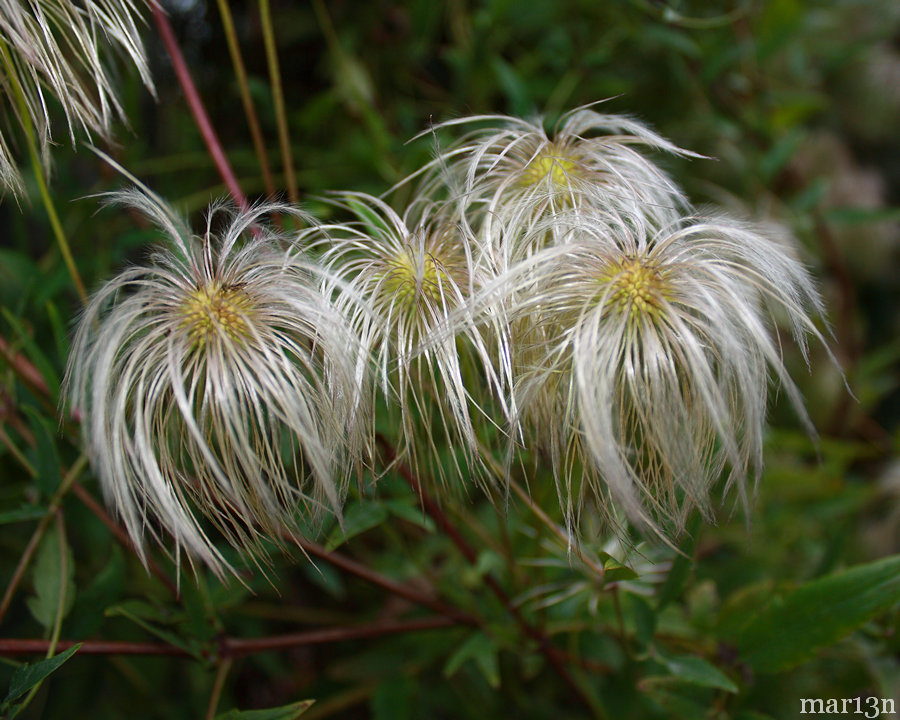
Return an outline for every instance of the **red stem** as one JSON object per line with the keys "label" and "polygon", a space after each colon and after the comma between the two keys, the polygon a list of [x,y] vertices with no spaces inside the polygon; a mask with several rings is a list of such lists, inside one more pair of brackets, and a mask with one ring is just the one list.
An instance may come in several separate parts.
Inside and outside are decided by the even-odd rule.
{"label": "red stem", "polygon": [[[113,534],[121,545],[131,552],[135,552],[135,547],[129,536],[109,515],[87,490],[76,481],[72,483],[71,492],[79,498],[87,507]],[[148,555],[147,560],[147,567],[171,592],[175,598],[179,596],[177,585],[157,563]]]}
{"label": "red stem", "polygon": [[474,617],[438,599],[422,593],[408,586],[395,581],[371,570],[365,566],[341,554],[327,551],[324,547],[301,538],[291,538],[307,554],[321,559],[337,567],[387,591],[421,606],[428,608],[456,622],[476,627],[480,625],[479,621]]}
{"label": "red stem", "polygon": [[[248,639],[222,638],[219,644],[219,656],[233,658],[263,652],[302,646],[376,637],[387,635],[444,628],[456,625],[456,620],[444,617],[430,617],[413,620],[386,622],[356,627],[333,627],[291,634]],[[113,655],[162,655],[186,657],[192,656],[186,650],[166,643],[146,643],[119,641],[90,640],[82,642],[78,654]],[[46,654],[50,641],[42,639],[29,639],[7,638],[0,640],[0,656]],[[58,653],[79,643],[72,640],[60,640],[55,647]]]}
{"label": "red stem", "polygon": [[153,17],[160,35],[169,55],[175,72],[195,121],[220,175],[233,198],[241,210],[246,210],[250,205],[240,186],[209,118],[176,39],[170,23],[163,10],[156,3],[151,3]]}

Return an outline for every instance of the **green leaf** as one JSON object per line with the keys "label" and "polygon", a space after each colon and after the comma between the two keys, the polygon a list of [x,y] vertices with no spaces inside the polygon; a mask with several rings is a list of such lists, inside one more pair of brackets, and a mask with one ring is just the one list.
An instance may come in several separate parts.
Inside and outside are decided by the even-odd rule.
{"label": "green leaf", "polygon": [[637,579],[638,575],[634,570],[620,563],[612,557],[605,561],[603,566],[605,571],[603,578],[605,582],[611,582]]}
{"label": "green leaf", "polygon": [[42,519],[47,512],[46,507],[32,506],[24,506],[17,509],[0,512],[0,525],[30,520]]}
{"label": "green leaf", "polygon": [[656,611],[660,611],[673,601],[679,597],[685,585],[692,567],[696,544],[701,525],[701,515],[695,512],[688,524],[685,537],[678,548],[679,552],[675,557],[668,574],[659,592]]}
{"label": "green leaf", "polygon": [[313,704],[316,700],[306,700],[275,708],[242,711],[235,709],[229,711],[223,714],[216,716],[216,720],[294,720],[306,712]]}
{"label": "green leaf", "polygon": [[404,675],[399,677],[393,676],[378,685],[373,692],[370,703],[372,720],[409,720],[412,716],[413,703],[416,687],[415,683],[408,677]]}
{"label": "green leaf", "polygon": [[452,677],[467,660],[473,660],[491,687],[497,689],[500,685],[500,680],[498,656],[498,649],[493,639],[484,633],[476,632],[453,653],[444,666],[443,674],[447,678]]}
{"label": "green leaf", "polygon": [[691,655],[670,656],[658,651],[657,656],[660,661],[668,670],[671,674],[680,680],[697,686],[719,689],[734,693],[738,692],[738,688],[732,680],[719,669],[705,659]]}
{"label": "green leaf", "polygon": [[900,207],[869,208],[865,207],[836,207],[825,210],[825,219],[830,223],[845,225],[855,225],[871,223],[896,222],[900,219]]}
{"label": "green leaf", "polygon": [[423,510],[417,505],[413,505],[403,500],[396,499],[382,501],[382,505],[392,514],[400,518],[420,527],[429,532],[435,532],[435,523],[431,518],[424,514]]}
{"label": "green leaf", "polygon": [[5,706],[21,697],[62,665],[81,647],[79,643],[52,657],[30,664],[26,663],[16,669],[11,679],[8,693],[4,701]]}
{"label": "green leaf", "polygon": [[124,591],[126,566],[123,554],[117,545],[112,545],[110,557],[104,568],[97,573],[86,587],[79,592],[72,614],[67,622],[68,631],[74,637],[86,637],[97,631],[102,623],[106,608],[118,600]]}
{"label": "green leaf", "polygon": [[874,562],[856,566],[845,571],[811,581],[775,599],[743,628],[737,641],[743,660],[757,672],[777,672],[797,665],[811,658],[817,649],[833,644],[900,601],[900,554]]}
{"label": "green leaf", "polygon": [[29,406],[23,406],[23,410],[28,417],[30,426],[35,438],[35,446],[29,453],[30,459],[36,471],[35,483],[37,487],[44,496],[51,496],[59,486],[61,479],[60,463],[56,445],[56,436],[55,429],[48,419]]}
{"label": "green leaf", "polygon": [[368,502],[351,506],[344,516],[343,527],[337,526],[329,536],[325,550],[332,551],[353,537],[381,524],[388,518],[387,510],[380,504],[376,502]]}
{"label": "green leaf", "polygon": [[172,622],[161,611],[146,603],[139,601],[128,601],[106,609],[106,617],[114,617],[119,616],[127,618],[155,636],[168,643],[183,650],[199,660],[203,659],[202,653],[196,643],[186,641],[180,636],[174,633],[155,626],[151,620]]}
{"label": "green leaf", "polygon": [[629,597],[634,611],[636,634],[636,640],[643,648],[651,641],[656,631],[657,615],[653,608],[641,597],[632,593]]}
{"label": "green leaf", "polygon": [[64,538],[61,539],[55,526],[51,526],[47,531],[38,550],[33,568],[33,580],[35,595],[26,599],[26,604],[35,619],[48,630],[53,627],[59,611],[61,594],[65,592],[62,608],[63,618],[67,615],[73,604],[75,597],[75,565],[71,550]]}

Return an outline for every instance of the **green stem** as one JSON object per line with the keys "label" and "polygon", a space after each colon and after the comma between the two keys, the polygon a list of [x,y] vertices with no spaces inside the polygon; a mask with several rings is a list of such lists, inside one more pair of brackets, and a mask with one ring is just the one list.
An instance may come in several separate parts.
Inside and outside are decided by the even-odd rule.
{"label": "green stem", "polygon": [[218,0],[218,5],[227,42],[235,73],[245,114],[251,134],[255,152],[259,162],[264,181],[266,193],[272,198],[275,194],[275,187],[262,133],[249,88],[246,71],[236,33],[233,19],[228,0]]}
{"label": "green stem", "polygon": [[27,120],[29,114],[26,99],[10,56],[7,44],[0,37],[0,53],[9,83],[18,108],[21,125],[24,131],[30,159],[43,203],[49,218],[51,227],[64,260],[82,303],[87,303],[87,294],[71,253],[69,244],[48,189],[33,128]]}
{"label": "green stem", "polygon": [[287,189],[288,197],[291,202],[297,202],[298,196],[287,119],[284,101],[281,77],[278,60],[269,2],[268,0],[260,0],[260,11],[263,35],[277,124]]}
{"label": "green stem", "polygon": [[206,713],[206,720],[214,720],[224,687],[226,678],[232,666],[233,662],[233,658],[224,658],[219,664],[217,670]]}

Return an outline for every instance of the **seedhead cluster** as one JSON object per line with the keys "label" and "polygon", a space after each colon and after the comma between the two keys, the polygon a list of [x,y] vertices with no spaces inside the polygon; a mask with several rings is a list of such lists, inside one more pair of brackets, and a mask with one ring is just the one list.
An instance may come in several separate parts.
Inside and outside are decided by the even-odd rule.
{"label": "seedhead cluster", "polygon": [[646,154],[652,151],[697,158],[631,119],[580,108],[565,116],[552,135],[538,122],[484,116],[451,121],[435,128],[435,138],[459,125],[474,127],[408,180],[416,184],[415,201],[400,215],[382,199],[352,192],[335,195],[330,224],[297,214],[301,228],[288,236],[261,227],[262,207],[236,217],[224,235],[192,238],[159,200],[136,192],[125,197],[155,217],[171,240],[148,267],[129,269],[98,292],[79,325],[67,379],[69,403],[84,412],[86,441],[105,490],[136,540],[165,531],[182,547],[219,570],[227,567],[209,528],[243,551],[259,552],[262,538],[298,532],[299,518],[325,507],[339,514],[349,469],[377,462],[374,408],[383,406],[395,421],[398,460],[449,489],[473,481],[492,491],[537,458],[549,456],[572,539],[588,502],[616,523],[622,512],[643,530],[666,537],[679,530],[694,507],[710,515],[711,490],[720,477],[745,501],[760,471],[769,377],[773,373],[808,425],[799,395],[782,362],[771,318],[785,317],[805,357],[807,335],[823,340],[812,320],[823,310],[817,292],[791,247],[746,222],[695,213],[679,188]]}

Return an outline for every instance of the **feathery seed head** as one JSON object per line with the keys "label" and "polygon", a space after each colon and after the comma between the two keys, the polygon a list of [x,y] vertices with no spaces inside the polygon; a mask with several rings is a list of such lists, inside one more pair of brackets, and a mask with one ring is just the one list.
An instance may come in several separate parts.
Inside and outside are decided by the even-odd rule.
{"label": "feathery seed head", "polygon": [[784,366],[770,326],[773,311],[787,318],[804,353],[806,334],[824,340],[809,317],[822,307],[808,274],[787,249],[748,226],[725,218],[688,219],[649,236],[626,224],[614,229],[606,219],[593,223],[586,214],[572,213],[564,219],[570,234],[563,244],[537,254],[528,268],[511,271],[508,286],[515,289],[517,272],[525,280],[515,291],[511,315],[527,329],[517,339],[515,405],[527,433],[549,448],[560,471],[560,497],[574,525],[586,496],[612,497],[636,523],[660,532],[681,526],[692,507],[708,511],[710,487],[727,468],[727,486],[736,488],[742,501],[748,498],[747,480],[757,478],[762,462],[762,446],[770,372],[775,375],[812,432],[798,392]]}
{"label": "feathery seed head", "polygon": [[350,469],[356,464],[362,448],[364,411],[357,369],[358,343],[319,287],[321,270],[287,247],[284,239],[257,224],[266,212],[297,213],[283,206],[261,206],[235,216],[220,235],[212,234],[212,217],[222,209],[213,207],[205,234],[196,238],[157,197],[135,191],[119,197],[150,215],[168,236],[168,245],[158,250],[149,265],[128,269],[102,287],[89,302],[76,332],[65,381],[68,404],[84,414],[83,430],[90,457],[109,503],[115,508],[138,548],[147,532],[161,542],[163,530],[173,537],[176,547],[205,562],[219,575],[231,568],[216,545],[213,531],[257,562],[266,541],[299,532],[300,520],[315,519],[326,509],[339,513]]}
{"label": "feathery seed head", "polygon": [[[481,398],[473,398],[467,386],[467,375],[481,372],[480,386],[498,387],[482,336],[466,318],[457,321],[455,311],[461,310],[480,281],[471,256],[471,240],[462,229],[436,212],[412,228],[380,199],[349,192],[336,203],[356,216],[356,223],[326,226],[301,235],[300,242],[323,245],[328,274],[325,282],[336,303],[363,342],[365,355],[373,359],[381,390],[391,409],[400,413],[401,455],[416,467],[419,449],[424,449],[434,462],[438,444],[460,451],[469,466],[477,463],[478,450],[471,415],[473,409],[480,411]],[[435,342],[431,342],[439,327],[445,333]],[[443,472],[437,462],[433,469]]]}
{"label": "feathery seed head", "polygon": [[[450,200],[458,203],[462,221],[474,228],[474,235],[500,268],[507,268],[540,249],[558,243],[567,235],[558,224],[543,222],[567,211],[589,212],[596,221],[606,216],[612,224],[626,223],[649,233],[676,220],[688,203],[679,189],[639,148],[693,157],[700,157],[673,144],[640,123],[624,116],[604,115],[584,106],[563,116],[552,134],[546,132],[541,118],[532,122],[500,116],[478,116],[444,122],[437,129],[463,124],[490,123],[488,127],[472,131],[445,150],[425,169],[420,195],[437,197],[449,188]],[[533,231],[540,225],[545,229],[541,235]]]}
{"label": "feathery seed head", "polygon": [[230,339],[238,342],[249,339],[249,328],[243,316],[252,310],[253,302],[243,287],[222,286],[219,282],[208,286],[200,287],[190,293],[183,303],[182,308],[185,317],[184,324],[196,346],[203,347],[213,336],[223,333]]}

